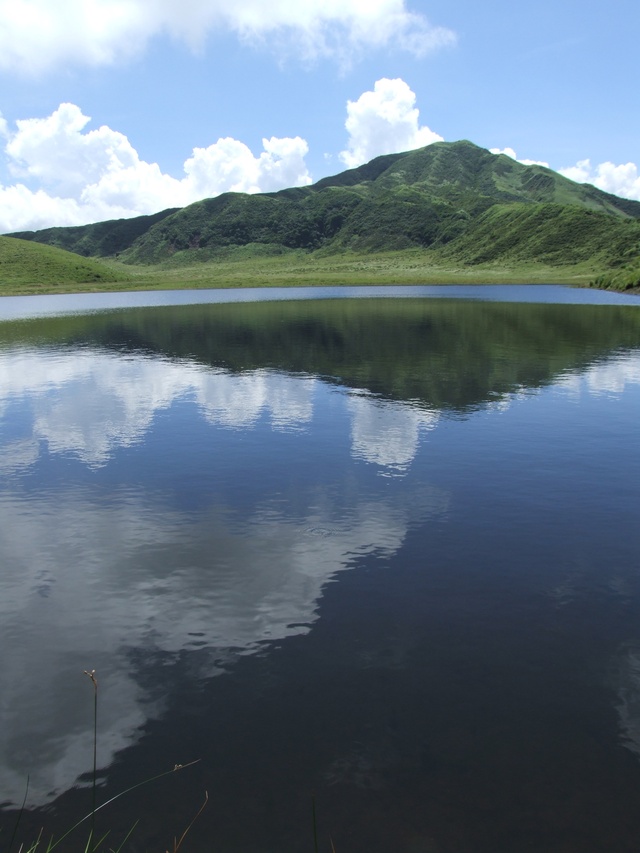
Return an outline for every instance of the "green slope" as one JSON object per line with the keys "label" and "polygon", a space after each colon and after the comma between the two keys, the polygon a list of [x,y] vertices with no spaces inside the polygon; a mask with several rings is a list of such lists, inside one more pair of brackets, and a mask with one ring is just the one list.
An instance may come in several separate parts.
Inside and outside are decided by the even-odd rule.
{"label": "green slope", "polygon": [[[616,198],[589,186],[577,184],[541,166],[527,166],[464,141],[456,143],[438,143],[416,151],[385,156],[307,188],[258,195],[228,194],[189,206],[154,225],[122,254],[126,261],[136,263],[190,263],[215,259],[220,250],[233,246],[269,247],[271,251],[301,250],[332,252],[441,248],[469,237],[487,212],[500,204],[504,225],[512,212],[516,222],[508,227],[511,255],[521,260],[537,260],[541,251],[550,263],[557,263],[556,206],[571,206],[571,226],[563,229],[570,255],[584,259],[597,256],[604,269],[619,262],[619,248],[628,236],[634,244],[634,229],[618,226],[640,217],[640,203]],[[607,240],[599,240],[591,214],[605,216]],[[538,227],[548,214],[554,223],[541,230],[538,240],[532,240],[527,227]],[[522,206],[541,211],[527,224],[523,221]],[[463,260],[467,250],[463,244],[455,257]],[[495,251],[491,261],[501,256]]]}
{"label": "green slope", "polygon": [[47,244],[88,257],[114,257],[129,246],[152,226],[177,210],[173,208],[152,215],[100,222],[84,226],[55,227],[36,231],[15,232],[8,236]]}
{"label": "green slope", "polygon": [[[640,203],[618,199],[589,186],[579,185],[541,166],[525,166],[505,156],[496,156],[470,143],[437,143],[415,152],[378,158],[365,166],[322,181],[312,187],[260,195],[227,194],[191,205],[150,228],[123,253],[124,260],[135,263],[189,263],[214,259],[221,249],[236,246],[270,247],[272,252],[293,249],[334,251],[384,251],[414,248],[438,248],[471,235],[486,213],[499,205],[504,226],[511,212],[516,221],[507,228],[511,242],[520,243],[514,256],[521,260],[535,260],[541,251],[549,261],[556,263],[556,220],[560,207],[571,206],[571,227],[564,228],[571,255],[585,259],[596,255],[605,267],[618,262],[619,247],[635,232],[625,224],[640,219]],[[533,212],[528,227],[539,227],[548,214],[553,223],[541,230],[537,241],[526,230],[522,209],[525,204]],[[599,241],[592,214],[605,216],[607,240]],[[466,250],[463,246],[455,257],[463,258]]]}
{"label": "green slope", "polygon": [[409,184],[452,204],[486,203],[547,202],[574,205],[624,216],[640,218],[640,202],[621,199],[601,191],[589,185],[577,184],[545,167],[524,165],[505,155],[495,155],[467,141],[452,143],[437,143],[407,154],[393,163],[376,182],[388,187],[397,184]]}
{"label": "green slope", "polygon": [[450,258],[466,264],[493,263],[497,261],[526,261],[532,259],[551,265],[576,264],[587,261],[603,266],[620,265],[640,256],[640,220],[617,217],[601,211],[554,203],[530,204],[517,203],[509,205],[497,203],[472,222],[464,234],[440,251],[440,259]]}
{"label": "green slope", "polygon": [[33,285],[36,290],[40,285],[45,286],[74,283],[81,284],[92,284],[129,280],[127,273],[115,272],[105,263],[92,259],[81,258],[76,254],[53,247],[35,243],[29,244],[22,240],[2,236],[0,240],[0,295],[5,285]]}
{"label": "green slope", "polygon": [[15,235],[26,239],[50,242],[85,255],[118,256],[126,263],[176,267],[218,260],[242,246],[242,258],[297,252],[318,252],[322,255],[419,249],[434,250],[434,259],[472,265],[507,261],[561,265],[590,262],[601,273],[625,265],[640,265],[640,202],[620,199],[588,185],[579,185],[542,166],[526,166],[503,155],[495,155],[467,141],[452,143],[436,143],[415,151],[379,157],[360,167],[323,180],[312,186],[256,195],[228,193],[152,217]]}

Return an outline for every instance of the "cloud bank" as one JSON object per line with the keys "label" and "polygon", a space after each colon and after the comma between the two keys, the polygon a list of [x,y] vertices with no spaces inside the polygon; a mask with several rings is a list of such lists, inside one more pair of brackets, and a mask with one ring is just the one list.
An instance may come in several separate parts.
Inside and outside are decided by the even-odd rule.
{"label": "cloud bank", "polygon": [[86,127],[90,120],[76,104],[64,103],[48,117],[18,120],[15,133],[6,128],[6,153],[9,172],[18,180],[14,185],[0,188],[0,232],[79,224],[151,213],[170,207],[181,207],[202,198],[214,196],[226,191],[255,193],[308,184],[312,181],[305,163],[308,145],[301,137],[263,139],[263,151],[256,157],[245,144],[232,138],[224,138],[205,148],[195,148],[184,164],[184,176],[176,178],[162,172],[157,164],[142,160],[125,135],[104,126],[87,132]]}
{"label": "cloud bank", "polygon": [[201,50],[209,34],[230,33],[246,43],[268,47],[281,56],[290,56],[309,61],[327,57],[343,63],[350,61],[364,49],[396,47],[418,57],[455,41],[455,33],[445,28],[431,25],[423,15],[408,11],[404,0],[306,0],[302,3],[289,0],[190,0],[180,3],[163,0],[91,0],[0,0],[0,70],[35,76],[60,66],[75,65],[93,66],[114,64],[141,54],[153,38],[164,35],[188,44],[192,50]]}

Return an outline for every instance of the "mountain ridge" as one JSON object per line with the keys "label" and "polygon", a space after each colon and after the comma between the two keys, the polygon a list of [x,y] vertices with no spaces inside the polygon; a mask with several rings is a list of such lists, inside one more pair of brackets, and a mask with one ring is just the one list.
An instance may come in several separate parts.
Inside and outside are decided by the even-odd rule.
{"label": "mountain ridge", "polygon": [[640,202],[612,196],[588,184],[578,184],[543,166],[522,164],[503,154],[494,154],[467,140],[455,142],[439,142],[412,151],[382,155],[362,165],[322,179],[312,185],[253,195],[228,192],[186,206],[132,219],[14,233],[9,236],[56,246],[86,257],[117,258],[128,264],[181,265],[215,260],[222,251],[238,248],[255,253],[286,253],[292,250],[327,254],[423,249],[445,260],[470,265],[511,259],[566,264],[591,260],[600,271],[640,264]]}

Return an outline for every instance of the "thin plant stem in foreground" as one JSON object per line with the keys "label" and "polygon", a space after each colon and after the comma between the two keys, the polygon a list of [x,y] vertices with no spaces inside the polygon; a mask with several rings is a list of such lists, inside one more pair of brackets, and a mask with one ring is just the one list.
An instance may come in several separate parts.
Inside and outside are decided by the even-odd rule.
{"label": "thin plant stem in foreground", "polygon": [[178,841],[174,838],[173,853],[177,853],[186,836],[207,805],[209,797],[207,791],[205,791],[205,799],[198,811],[184,831]]}
{"label": "thin plant stem in foreground", "polygon": [[10,853],[12,847],[17,834],[18,829],[20,822],[24,812],[29,789],[30,779],[28,775],[25,789],[25,793],[23,799],[16,821],[10,841],[7,849],[7,853]]}
{"label": "thin plant stem in foreground", "polygon": [[[132,791],[151,783],[164,777],[192,766],[200,762],[200,758],[186,764],[177,764],[171,769],[160,773],[152,777],[143,780],[118,793],[108,800],[95,808],[96,813]],[[88,813],[78,821],[69,829],[54,843],[49,846],[48,851],[53,850],[79,826],[92,817],[92,813]]]}
{"label": "thin plant stem in foreground", "polygon": [[[93,764],[92,787],[91,831],[90,834],[90,841],[94,840],[95,834],[96,791],[97,781],[97,723],[98,701],[98,684],[95,673],[95,669],[89,671],[85,670],[84,674],[88,676],[92,682],[94,690],[94,716],[93,747]],[[95,846],[91,845],[91,850],[95,850]]]}

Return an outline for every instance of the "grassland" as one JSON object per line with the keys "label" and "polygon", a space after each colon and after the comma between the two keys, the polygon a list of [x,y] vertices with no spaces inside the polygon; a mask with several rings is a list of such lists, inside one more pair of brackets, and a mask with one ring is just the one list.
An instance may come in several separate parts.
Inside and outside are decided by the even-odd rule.
{"label": "grassland", "polygon": [[417,250],[377,253],[350,253],[328,256],[297,251],[271,256],[251,256],[239,251],[209,262],[185,265],[131,266],[117,261],[97,262],[39,245],[33,245],[33,249],[44,250],[45,257],[38,252],[35,257],[30,253],[14,260],[11,269],[5,268],[6,246],[10,238],[0,238],[0,295],[179,289],[260,287],[455,284],[522,283],[548,283],[586,285],[593,281],[599,270],[586,263],[563,267],[526,262],[468,265],[445,263],[433,258],[428,252]]}
{"label": "grassland", "polygon": [[122,289],[127,287],[133,278],[126,268],[90,258],[86,258],[48,245],[28,242],[10,237],[0,237],[0,295],[66,292],[105,289]]}

